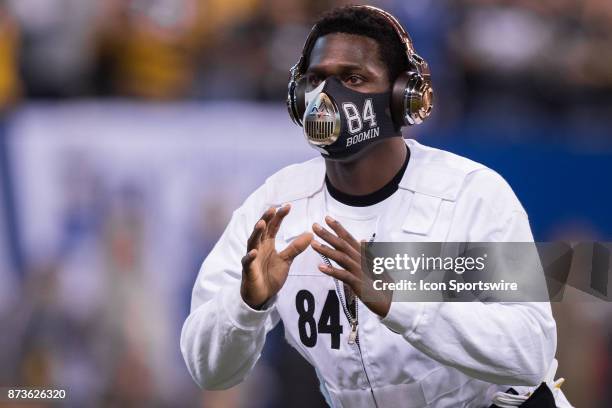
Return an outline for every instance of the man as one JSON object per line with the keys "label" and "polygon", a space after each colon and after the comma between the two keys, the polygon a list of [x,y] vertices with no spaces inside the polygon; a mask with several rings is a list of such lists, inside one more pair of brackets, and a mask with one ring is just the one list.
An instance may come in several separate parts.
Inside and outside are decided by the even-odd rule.
{"label": "man", "polygon": [[222,237],[204,262],[193,291],[192,310],[183,327],[180,346],[191,375],[202,388],[224,389],[240,383],[253,368],[262,350],[267,332],[282,318],[287,340],[315,367],[326,401],[333,407],[489,407],[495,392],[541,384],[552,362],[556,345],[556,326],[548,303],[485,304],[481,303],[404,303],[385,298],[373,300],[360,297],[364,278],[359,245],[361,241],[532,241],[527,215],[508,184],[495,172],[470,160],[401,138],[401,126],[420,123],[431,111],[431,93],[428,69],[391,15],[369,6],[354,6],[332,10],[317,23],[306,43],[301,61],[293,68],[288,107],[294,120],[303,126],[308,142],[321,152],[321,157],[282,169],[252,194],[234,214]]}

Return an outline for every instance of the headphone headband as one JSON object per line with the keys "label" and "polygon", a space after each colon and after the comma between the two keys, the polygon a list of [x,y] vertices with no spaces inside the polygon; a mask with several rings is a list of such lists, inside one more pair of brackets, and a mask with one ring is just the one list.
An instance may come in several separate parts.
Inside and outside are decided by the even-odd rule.
{"label": "headphone headband", "polygon": [[368,5],[359,5],[353,7],[368,10],[376,13],[387,20],[394,29],[403,44],[406,49],[406,52],[409,58],[415,53],[415,52],[412,40],[408,33],[394,16],[386,11],[377,7]]}

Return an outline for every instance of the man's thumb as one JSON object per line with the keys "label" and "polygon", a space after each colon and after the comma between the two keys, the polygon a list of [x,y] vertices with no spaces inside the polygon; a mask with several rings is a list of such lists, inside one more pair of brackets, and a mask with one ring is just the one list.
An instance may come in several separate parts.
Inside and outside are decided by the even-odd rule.
{"label": "man's thumb", "polygon": [[313,234],[309,232],[305,232],[296,238],[279,254],[283,259],[291,262],[294,258],[304,251],[310,244],[313,238]]}

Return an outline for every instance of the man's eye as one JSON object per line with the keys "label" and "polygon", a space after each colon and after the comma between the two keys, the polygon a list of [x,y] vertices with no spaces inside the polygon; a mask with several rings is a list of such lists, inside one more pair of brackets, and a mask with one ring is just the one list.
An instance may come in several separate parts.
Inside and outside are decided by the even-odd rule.
{"label": "man's eye", "polygon": [[344,82],[348,84],[353,86],[362,84],[363,83],[363,79],[360,76],[356,75],[350,75],[344,78]]}
{"label": "man's eye", "polygon": [[321,79],[319,76],[315,75],[310,75],[308,78],[308,82],[312,87],[316,87],[317,86],[321,83]]}

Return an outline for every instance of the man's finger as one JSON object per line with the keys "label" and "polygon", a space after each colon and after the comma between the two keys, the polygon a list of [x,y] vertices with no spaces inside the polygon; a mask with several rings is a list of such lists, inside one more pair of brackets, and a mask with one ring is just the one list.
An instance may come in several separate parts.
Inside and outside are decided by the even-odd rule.
{"label": "man's finger", "polygon": [[357,286],[359,281],[353,274],[345,270],[321,264],[319,266],[319,270],[327,275],[331,276],[343,282],[356,292],[355,289]]}
{"label": "man's finger", "polygon": [[247,242],[247,251],[257,248],[260,241],[262,235],[265,230],[266,226],[266,220],[260,219],[256,224]]}
{"label": "man's finger", "polygon": [[268,224],[268,229],[267,227],[265,238],[275,238],[278,231],[280,227],[282,221],[289,212],[291,207],[289,204],[287,204],[278,209]]}
{"label": "man's finger", "polygon": [[276,208],[274,207],[270,207],[263,213],[261,218],[259,219],[263,220],[268,224],[275,214],[276,212]]}
{"label": "man's finger", "polygon": [[262,233],[265,231],[267,224],[274,215],[275,213],[275,207],[270,207],[265,211],[255,225],[250,237],[247,241],[247,251],[257,247],[262,237]]}
{"label": "man's finger", "polygon": [[325,219],[326,222],[329,226],[337,235],[339,237],[348,243],[351,247],[357,251],[361,251],[360,250],[359,242],[342,226],[340,222],[336,220],[329,216],[326,216]]}
{"label": "man's finger", "polygon": [[241,263],[243,268],[243,271],[248,271],[250,265],[256,257],[257,255],[257,249],[252,249],[241,259]]}
{"label": "man's finger", "polygon": [[359,251],[352,247],[349,243],[337,236],[332,233],[320,225],[316,223],[313,226],[313,230],[317,236],[318,236],[329,244],[336,249],[345,253],[355,259],[359,256]]}
{"label": "man's finger", "polygon": [[338,264],[344,268],[349,271],[356,271],[360,269],[360,267],[355,260],[343,252],[339,251],[313,240],[311,243],[312,248],[317,252],[336,262]]}
{"label": "man's finger", "polygon": [[307,232],[300,235],[296,238],[281,252],[280,252],[279,256],[286,261],[292,262],[294,258],[305,250],[309,245],[313,239],[313,235]]}

